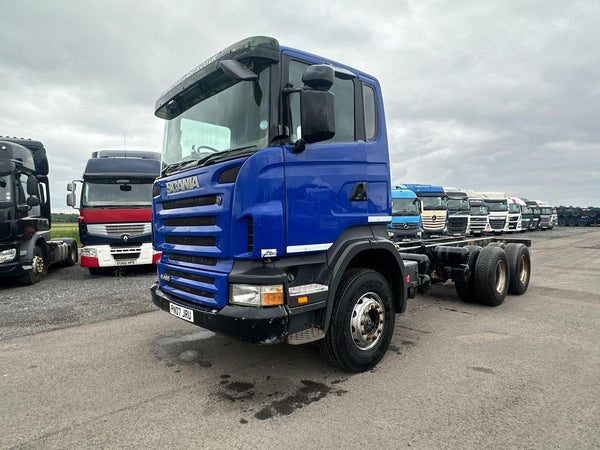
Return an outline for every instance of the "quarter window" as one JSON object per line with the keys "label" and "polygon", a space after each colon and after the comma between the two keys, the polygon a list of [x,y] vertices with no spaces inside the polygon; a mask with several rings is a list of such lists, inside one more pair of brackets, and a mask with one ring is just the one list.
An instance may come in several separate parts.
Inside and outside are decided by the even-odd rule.
{"label": "quarter window", "polygon": [[373,87],[369,85],[363,84],[363,96],[364,110],[365,132],[365,138],[367,142],[374,141],[377,136],[377,121],[376,110],[375,91]]}

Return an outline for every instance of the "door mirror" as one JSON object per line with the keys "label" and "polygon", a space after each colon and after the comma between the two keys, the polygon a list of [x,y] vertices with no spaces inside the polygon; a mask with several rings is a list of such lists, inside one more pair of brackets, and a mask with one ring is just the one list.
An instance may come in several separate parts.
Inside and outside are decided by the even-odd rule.
{"label": "door mirror", "polygon": [[29,176],[27,180],[27,192],[29,196],[33,195],[38,196],[39,194],[38,180],[34,177],[33,176]]}
{"label": "door mirror", "polygon": [[72,207],[75,208],[76,206],[76,202],[75,193],[73,192],[69,192],[66,197],[66,201],[67,205]]}
{"label": "door mirror", "polygon": [[300,93],[300,114],[302,134],[302,139],[307,143],[313,143],[331,139],[335,134],[334,94],[329,90],[333,84],[335,75],[334,67],[323,64],[309,66],[305,71],[302,78],[304,86]]}
{"label": "door mirror", "polygon": [[75,192],[75,183],[68,183],[67,186],[67,191],[70,192]]}
{"label": "door mirror", "polygon": [[35,207],[40,205],[40,201],[38,197],[32,196],[31,196],[27,198],[27,206],[30,207]]}

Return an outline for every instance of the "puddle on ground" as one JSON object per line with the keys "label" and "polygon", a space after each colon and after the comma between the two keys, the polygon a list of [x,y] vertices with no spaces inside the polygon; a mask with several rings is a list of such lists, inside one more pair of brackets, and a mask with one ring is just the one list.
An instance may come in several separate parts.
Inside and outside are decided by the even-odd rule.
{"label": "puddle on ground", "polygon": [[[189,334],[177,333],[172,336],[155,340],[152,344],[154,350],[159,360],[164,362],[167,367],[177,367],[181,365],[195,365],[206,368],[211,367],[212,363],[205,358],[202,350],[198,344],[202,341],[214,337],[216,333],[206,330],[203,330]],[[180,368],[174,371],[180,373]]]}

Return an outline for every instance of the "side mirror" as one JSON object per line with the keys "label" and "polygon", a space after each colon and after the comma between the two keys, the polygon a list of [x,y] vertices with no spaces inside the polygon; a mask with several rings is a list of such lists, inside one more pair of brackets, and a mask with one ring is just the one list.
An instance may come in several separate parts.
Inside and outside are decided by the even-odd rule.
{"label": "side mirror", "polygon": [[29,176],[27,180],[27,192],[29,196],[33,195],[38,196],[39,194],[39,188],[38,181],[35,177],[31,176]]}
{"label": "side mirror", "polygon": [[40,206],[40,201],[38,197],[32,196],[31,196],[27,198],[27,206],[30,207]]}
{"label": "side mirror", "polygon": [[75,193],[73,192],[69,192],[66,197],[66,201],[67,205],[72,207],[75,208],[76,206],[76,200]]}
{"label": "side mirror", "polygon": [[70,192],[75,192],[75,183],[68,183],[67,186],[67,191]]}
{"label": "side mirror", "polygon": [[302,135],[302,139],[307,143],[313,143],[331,139],[335,134],[334,94],[329,90],[333,84],[335,75],[335,70],[332,66],[322,64],[309,66],[305,71],[302,78],[304,87],[300,93],[300,114]]}

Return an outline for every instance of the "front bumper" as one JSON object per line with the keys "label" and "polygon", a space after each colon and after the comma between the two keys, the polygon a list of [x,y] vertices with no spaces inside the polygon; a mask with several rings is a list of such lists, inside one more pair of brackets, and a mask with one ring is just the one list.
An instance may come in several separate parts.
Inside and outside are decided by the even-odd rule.
{"label": "front bumper", "polygon": [[81,267],[112,267],[121,266],[144,265],[156,264],[159,258],[161,253],[153,250],[151,242],[142,244],[134,244],[128,246],[93,245],[82,247],[86,249],[94,250],[96,256],[87,256],[83,250],[80,259]]}
{"label": "front bumper", "polygon": [[220,309],[205,307],[171,296],[160,289],[156,282],[151,288],[152,298],[154,304],[166,312],[170,312],[170,303],[189,309],[194,311],[194,324],[214,332],[232,337],[245,342],[254,343],[270,344],[282,342],[288,333],[289,315],[284,307],[257,308],[232,305],[227,305]]}

